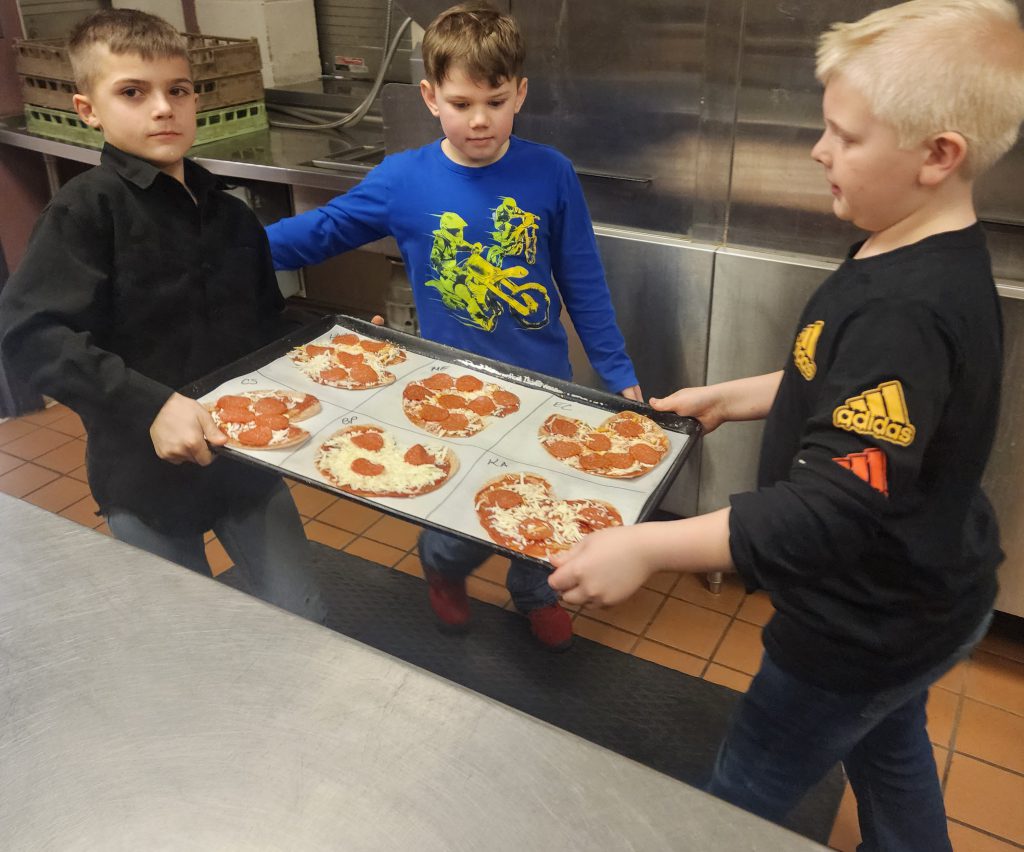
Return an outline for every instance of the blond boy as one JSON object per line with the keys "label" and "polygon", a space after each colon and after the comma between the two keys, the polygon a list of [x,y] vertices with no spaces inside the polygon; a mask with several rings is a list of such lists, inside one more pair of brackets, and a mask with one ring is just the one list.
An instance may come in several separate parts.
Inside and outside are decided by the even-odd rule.
{"label": "blond boy", "polygon": [[201,404],[175,391],[278,337],[282,298],[275,280],[264,232],[249,208],[226,192],[216,177],[184,157],[196,135],[196,98],[185,39],[163,20],[141,11],[104,10],[87,17],[71,34],[69,48],[78,87],[73,103],[83,120],[102,131],[105,140],[100,165],[63,185],[39,219],[25,257],[0,296],[0,343],[5,361],[35,389],[65,403],[81,416],[88,435],[88,478],[92,493],[116,537],[208,575],[203,533],[212,527],[256,595],[320,621],[325,612],[309,570],[309,548],[291,496],[279,477],[210,453],[226,440]]}
{"label": "blond boy", "polygon": [[651,405],[698,417],[709,432],[725,421],[766,418],[757,493],[733,495],[730,508],[692,519],[599,532],[559,558],[550,583],[571,603],[614,604],[631,594],[654,571],[737,570],[749,590],[765,589],[776,612],[764,631],[765,657],[722,745],[709,790],[769,819],[780,820],[837,761],[843,761],[858,801],[864,850],[949,850],[942,798],[924,720],[928,687],[969,653],[987,628],[996,591],[996,568],[1002,557],[994,513],[979,485],[996,429],[1002,361],[1002,319],[984,238],[972,201],[972,182],[1014,143],[1024,112],[1024,37],[1015,5],[1007,0],[914,0],[832,28],[820,41],[817,71],[823,85],[825,130],[811,154],[824,168],[836,215],[870,232],[809,301],[795,331],[792,357],[781,372],[678,392]]}

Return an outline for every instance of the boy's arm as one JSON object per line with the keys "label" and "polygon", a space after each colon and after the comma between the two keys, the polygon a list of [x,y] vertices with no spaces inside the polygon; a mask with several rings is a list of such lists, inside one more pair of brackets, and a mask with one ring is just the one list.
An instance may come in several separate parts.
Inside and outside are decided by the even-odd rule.
{"label": "boy's arm", "polygon": [[624,340],[616,322],[615,314],[597,247],[592,223],[580,184],[567,160],[560,187],[558,216],[552,224],[551,261],[554,278],[572,321],[592,365],[610,391],[618,393],[638,385],[634,367],[627,353]]}
{"label": "boy's arm", "polygon": [[381,238],[390,234],[389,211],[389,198],[390,188],[388,160],[373,169],[353,190],[336,197],[322,207],[276,222],[266,228],[275,268],[289,270],[319,263],[341,253]]}
{"label": "boy's arm", "polygon": [[705,386],[681,389],[664,398],[651,398],[650,405],[657,410],[672,411],[680,415],[694,417],[700,421],[705,433],[710,433],[724,422],[762,419],[766,417],[775,399],[783,374],[782,370],[772,373]]}

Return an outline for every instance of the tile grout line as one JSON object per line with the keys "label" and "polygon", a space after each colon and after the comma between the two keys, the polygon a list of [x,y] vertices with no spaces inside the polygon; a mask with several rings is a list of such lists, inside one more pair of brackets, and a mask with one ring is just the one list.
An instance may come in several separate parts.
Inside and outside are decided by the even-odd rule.
{"label": "tile grout line", "polygon": [[947,819],[951,822],[957,825],[979,833],[993,839],[1009,845],[1014,848],[1019,849],[1024,849],[1024,845],[1003,836],[955,818],[949,817],[947,814]]}

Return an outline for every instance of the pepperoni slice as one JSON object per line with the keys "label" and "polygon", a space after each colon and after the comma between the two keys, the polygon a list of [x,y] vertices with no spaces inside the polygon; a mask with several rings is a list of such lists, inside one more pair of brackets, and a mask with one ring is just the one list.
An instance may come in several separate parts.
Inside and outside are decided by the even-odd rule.
{"label": "pepperoni slice", "polygon": [[451,412],[441,424],[442,428],[447,431],[453,433],[466,431],[469,426],[469,421],[465,414],[458,412]]}
{"label": "pepperoni slice", "polygon": [[478,396],[469,401],[467,407],[472,411],[481,416],[486,416],[492,413],[496,410],[496,405],[488,396]]}
{"label": "pepperoni slice", "polygon": [[282,401],[274,397],[265,397],[257,400],[254,404],[254,410],[259,414],[266,414],[271,415],[284,414],[287,410],[287,405]]}
{"label": "pepperoni slice", "polygon": [[311,358],[327,353],[332,351],[330,347],[312,344],[304,346],[305,353]]}
{"label": "pepperoni slice", "polygon": [[272,429],[264,425],[258,425],[250,429],[242,431],[238,434],[237,440],[241,443],[247,446],[265,446],[269,444],[272,438]]}
{"label": "pepperoni slice", "polygon": [[221,423],[228,424],[244,424],[252,422],[256,419],[256,415],[248,409],[234,408],[230,408],[225,410],[217,412],[217,418]]}
{"label": "pepperoni slice", "polygon": [[582,448],[578,443],[570,441],[554,440],[546,443],[545,445],[550,454],[556,458],[564,459],[580,455]]}
{"label": "pepperoni slice", "polygon": [[453,410],[467,407],[466,400],[460,396],[452,394],[441,394],[437,400],[437,404],[443,407]]}
{"label": "pepperoni slice", "polygon": [[437,373],[423,380],[422,384],[434,390],[447,390],[452,388],[455,383],[451,376],[445,373]]}
{"label": "pepperoni slice", "polygon": [[626,469],[632,467],[635,463],[633,458],[629,453],[617,452],[608,452],[603,455],[605,466],[616,469]]}
{"label": "pepperoni slice", "polygon": [[463,375],[458,378],[455,383],[455,387],[460,391],[468,393],[476,392],[482,389],[485,384],[478,378],[471,375]]}
{"label": "pepperoni slice", "polygon": [[449,410],[432,404],[424,404],[420,406],[418,414],[422,420],[429,422],[436,422],[440,423],[448,418],[450,413]]}
{"label": "pepperoni slice", "polygon": [[554,530],[552,526],[547,522],[538,518],[530,518],[521,522],[518,527],[520,534],[528,541],[537,542],[546,541],[552,537]]}
{"label": "pepperoni slice", "polygon": [[629,454],[640,463],[648,465],[654,465],[658,463],[662,457],[662,453],[658,450],[650,445],[642,442],[631,444],[628,450]]}
{"label": "pepperoni slice", "polygon": [[524,501],[522,496],[516,492],[506,489],[495,489],[490,492],[487,497],[489,504],[505,510],[513,509],[521,505]]}
{"label": "pepperoni slice", "polygon": [[501,408],[506,409],[506,414],[518,410],[520,403],[519,397],[515,394],[505,390],[499,389],[493,392],[492,397],[493,401]]}
{"label": "pepperoni slice", "polygon": [[611,427],[620,435],[624,437],[637,437],[643,434],[644,430],[641,424],[632,419],[626,418],[622,418],[611,423]]}
{"label": "pepperoni slice", "polygon": [[358,475],[363,476],[378,476],[385,471],[384,466],[373,462],[363,457],[358,457],[350,465],[352,471]]}
{"label": "pepperoni slice", "polygon": [[366,364],[359,363],[351,368],[350,373],[352,380],[357,383],[363,385],[372,385],[380,381],[380,376],[374,368]]}
{"label": "pepperoni slice", "polygon": [[551,433],[566,436],[575,436],[577,432],[577,422],[558,416],[553,416],[545,424],[547,431]]}
{"label": "pepperoni slice", "polygon": [[290,426],[290,422],[288,418],[281,414],[261,414],[256,417],[256,422],[257,426],[266,426],[275,431],[287,430]]}
{"label": "pepperoni slice", "polygon": [[548,555],[549,549],[552,549],[551,545],[532,542],[523,547],[522,551],[525,555],[537,558],[544,558]]}
{"label": "pepperoni slice", "polygon": [[339,363],[350,368],[356,365],[365,363],[365,356],[360,353],[352,353],[344,351],[336,352],[336,358]]}
{"label": "pepperoni slice", "polygon": [[364,339],[359,342],[359,347],[368,352],[375,353],[379,352],[386,347],[387,343],[383,341],[379,341],[367,339]]}
{"label": "pepperoni slice", "polygon": [[218,410],[237,409],[248,409],[253,401],[247,397],[235,395],[227,395],[217,399],[216,407]]}
{"label": "pepperoni slice", "polygon": [[434,456],[427,451],[421,444],[415,444],[408,449],[404,455],[404,461],[411,465],[418,466],[428,464],[434,464],[435,460]]}
{"label": "pepperoni slice", "polygon": [[605,507],[590,505],[579,510],[578,515],[579,519],[584,522],[593,529],[598,529],[609,526],[615,525],[615,520]]}
{"label": "pepperoni slice", "polygon": [[612,440],[605,434],[598,432],[592,432],[586,439],[585,443],[588,448],[596,452],[604,452],[612,448]]}
{"label": "pepperoni slice", "polygon": [[333,367],[324,370],[318,375],[322,379],[331,382],[342,382],[348,380],[349,376],[349,371],[343,367]]}
{"label": "pepperoni slice", "polygon": [[605,461],[603,454],[593,453],[587,453],[580,456],[579,460],[581,468],[585,470],[600,470],[607,469],[609,465]]}
{"label": "pepperoni slice", "polygon": [[352,333],[348,333],[346,334],[339,334],[334,336],[331,341],[334,344],[346,346],[352,346],[358,344],[359,340],[358,336]]}
{"label": "pepperoni slice", "polygon": [[384,447],[384,440],[381,434],[375,431],[366,431],[354,434],[351,438],[351,443],[360,448],[369,451],[378,451]]}
{"label": "pepperoni slice", "polygon": [[431,395],[429,390],[422,385],[415,383],[410,383],[403,391],[403,398],[413,401],[421,401],[427,398]]}

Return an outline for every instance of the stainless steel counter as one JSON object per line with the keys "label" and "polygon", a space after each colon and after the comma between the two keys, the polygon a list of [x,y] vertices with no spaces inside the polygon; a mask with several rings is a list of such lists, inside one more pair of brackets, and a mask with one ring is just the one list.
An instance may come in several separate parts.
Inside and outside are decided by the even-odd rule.
{"label": "stainless steel counter", "polygon": [[0,772],[0,834],[7,849],[424,850],[806,850],[823,848],[623,757],[288,613],[6,495],[0,495]]}

